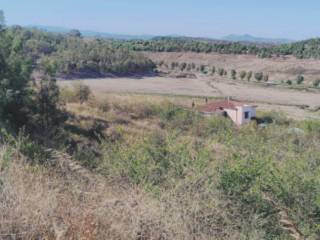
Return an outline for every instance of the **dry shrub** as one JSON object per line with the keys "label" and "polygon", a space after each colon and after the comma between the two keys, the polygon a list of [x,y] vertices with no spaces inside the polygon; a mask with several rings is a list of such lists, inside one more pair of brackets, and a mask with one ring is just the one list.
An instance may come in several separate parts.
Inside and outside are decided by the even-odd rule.
{"label": "dry shrub", "polygon": [[250,226],[254,229],[254,218],[252,223],[242,222],[242,217],[238,215],[239,210],[228,201],[221,199],[219,192],[212,187],[212,181],[216,181],[213,175],[205,172],[200,176],[194,176],[178,183],[176,187],[170,191],[161,193],[158,199],[146,193],[139,188],[118,182],[110,182],[106,179],[74,164],[68,166],[67,161],[61,159],[58,169],[46,169],[27,165],[24,160],[17,156],[12,158],[11,163],[1,172],[0,211],[0,233],[2,237],[9,236],[5,239],[106,239],[159,240],[174,239],[178,240],[201,239],[262,239],[263,235],[258,232],[250,231],[250,236],[240,230],[243,225]]}
{"label": "dry shrub", "polygon": [[0,173],[0,238],[9,239],[147,239],[167,239],[167,235],[156,204],[152,201],[145,202],[146,198],[144,194],[132,188],[125,191],[105,186],[103,178],[98,185],[95,178],[87,179],[79,173],[71,173],[64,168],[60,170],[49,170],[28,166],[23,159],[15,160]]}

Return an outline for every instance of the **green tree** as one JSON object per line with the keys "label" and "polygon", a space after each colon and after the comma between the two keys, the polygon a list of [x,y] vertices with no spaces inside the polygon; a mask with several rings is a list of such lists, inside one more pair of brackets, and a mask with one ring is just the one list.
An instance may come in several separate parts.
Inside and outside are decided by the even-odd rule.
{"label": "green tree", "polygon": [[246,78],[247,73],[245,71],[241,71],[240,74],[240,79],[243,80],[244,80],[245,76]]}
{"label": "green tree", "polygon": [[236,76],[237,74],[236,70],[232,69],[231,72],[231,79],[236,80]]}
{"label": "green tree", "polygon": [[56,135],[60,128],[67,119],[67,115],[62,109],[60,98],[60,92],[58,87],[56,83],[56,79],[49,75],[45,75],[42,79],[39,84],[38,89],[35,95],[34,109],[32,113],[31,120],[29,120],[29,123],[33,132],[40,136],[45,136],[45,139],[50,140]]}
{"label": "green tree", "polygon": [[313,83],[313,87],[318,88],[320,85],[320,79],[316,79],[318,80],[314,80]]}
{"label": "green tree", "polygon": [[77,38],[81,38],[82,36],[81,32],[79,30],[75,29],[71,30],[68,34],[68,36]]}
{"label": "green tree", "polygon": [[14,47],[17,36],[12,36],[8,29],[0,30],[0,118],[17,128],[22,127],[27,121],[32,92],[28,85],[32,69],[31,66],[31,61],[25,57],[21,51],[21,48]]}
{"label": "green tree", "polygon": [[228,73],[227,70],[224,70],[224,76],[227,76]]}
{"label": "green tree", "polygon": [[257,81],[261,81],[263,78],[263,73],[262,72],[258,72],[254,74],[254,76]]}
{"label": "green tree", "polygon": [[221,76],[223,76],[225,72],[226,71],[222,68],[219,68],[218,70],[218,74]]}
{"label": "green tree", "polygon": [[180,64],[180,70],[183,71],[186,69],[187,65],[184,61],[183,63]]}
{"label": "green tree", "polygon": [[205,73],[206,67],[205,65],[201,65],[200,67],[200,71],[203,73]]}
{"label": "green tree", "polygon": [[253,74],[252,71],[249,71],[247,74],[247,80],[250,81],[252,77]]}
{"label": "green tree", "polygon": [[5,25],[5,16],[3,10],[0,10],[0,31]]}
{"label": "green tree", "polygon": [[297,84],[299,85],[303,83],[304,81],[304,76],[302,75],[298,75],[296,81]]}
{"label": "green tree", "polygon": [[211,71],[212,75],[214,75],[216,71],[216,70],[215,66],[212,66]]}
{"label": "green tree", "polygon": [[90,86],[84,85],[84,84],[80,82],[80,83],[75,84],[74,87],[76,97],[79,99],[80,104],[82,104],[87,101],[88,101],[91,93],[91,91],[89,87]]}
{"label": "green tree", "polygon": [[187,64],[187,69],[186,67],[187,71],[191,71],[192,69],[192,67],[190,63]]}

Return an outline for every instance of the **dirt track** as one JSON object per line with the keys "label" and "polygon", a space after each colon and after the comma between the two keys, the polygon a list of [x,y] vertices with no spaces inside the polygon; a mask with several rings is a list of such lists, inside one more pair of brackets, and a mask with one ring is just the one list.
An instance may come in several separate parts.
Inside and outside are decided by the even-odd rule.
{"label": "dirt track", "polygon": [[[96,79],[88,79],[82,80],[85,84],[89,85],[93,90],[104,93],[108,92],[131,93],[158,94],[169,94],[194,96],[225,97],[229,96],[239,100],[253,102],[259,105],[264,109],[271,109],[282,110],[288,113],[291,117],[298,118],[307,118],[320,117],[319,113],[313,113],[303,110],[298,106],[306,105],[314,108],[320,105],[320,93],[313,93],[298,91],[287,89],[283,89],[236,83],[229,81],[219,81],[210,79],[205,77],[196,79],[181,79],[165,77],[146,77],[144,78],[118,78]],[[60,81],[61,86],[69,86],[76,81]]]}

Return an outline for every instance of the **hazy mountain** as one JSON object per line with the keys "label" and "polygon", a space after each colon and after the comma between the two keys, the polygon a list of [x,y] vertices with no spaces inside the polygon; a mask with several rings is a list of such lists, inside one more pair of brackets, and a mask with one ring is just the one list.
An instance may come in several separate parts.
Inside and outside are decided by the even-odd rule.
{"label": "hazy mountain", "polygon": [[[88,37],[95,37],[108,38],[124,40],[132,40],[136,39],[147,40],[151,39],[156,36],[148,35],[135,35],[119,34],[100,32],[88,30],[80,30],[83,36]],[[67,33],[71,31],[72,30],[71,28],[67,28],[55,26],[49,26],[35,25],[27,26],[27,27],[34,28],[50,32],[61,33]]]}
{"label": "hazy mountain", "polygon": [[294,40],[287,39],[283,39],[267,38],[257,37],[247,34],[243,35],[239,35],[231,34],[220,39],[222,39],[227,41],[240,42],[246,42],[261,43],[280,44],[282,44],[294,42]]}
{"label": "hazy mountain", "polygon": [[[232,34],[218,39],[208,38],[204,38],[184,37],[186,38],[211,41],[224,41],[241,42],[256,43],[279,44],[290,43],[295,41],[288,39],[280,39],[266,38],[256,37],[248,34],[242,35],[238,35]],[[88,30],[80,30],[83,36],[88,37],[94,37],[109,38],[123,40],[148,40],[158,37],[153,35],[137,35],[121,34],[101,32],[94,31]],[[49,32],[62,33],[68,33],[73,29],[62,27],[54,26],[34,25],[30,25],[26,27],[35,28]],[[179,35],[170,35],[166,37],[179,37],[184,38]]]}

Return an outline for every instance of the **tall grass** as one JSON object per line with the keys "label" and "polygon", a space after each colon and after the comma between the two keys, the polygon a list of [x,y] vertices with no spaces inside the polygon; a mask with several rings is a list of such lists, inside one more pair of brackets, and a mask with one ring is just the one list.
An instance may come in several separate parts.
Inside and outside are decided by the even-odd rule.
{"label": "tall grass", "polygon": [[[40,152],[25,139],[13,148],[6,148],[1,155],[1,165],[0,185],[4,190],[0,191],[0,217],[11,223],[0,228],[4,232],[29,232],[28,238],[56,236],[60,224],[68,230],[63,235],[74,239],[85,238],[86,230],[90,233],[86,239],[240,239],[290,239],[289,232],[282,226],[280,213],[283,209],[287,214],[286,219],[308,239],[317,239],[320,233],[320,124],[317,120],[295,122],[278,113],[263,113],[262,117],[270,121],[267,127],[262,128],[254,123],[239,128],[234,126],[230,120],[219,116],[205,117],[192,110],[188,110],[168,102],[154,103],[139,101],[113,102],[109,100],[106,108],[100,106],[101,102],[92,102],[77,109],[76,115],[81,116],[82,112],[93,115],[83,120],[70,123],[84,130],[71,133],[75,141],[80,142],[74,156],[84,167],[94,170],[93,176],[102,176],[83,180],[80,175],[59,169],[59,165],[47,165],[45,169],[40,161],[31,164],[13,160],[18,147],[21,153]],[[99,129],[99,140],[80,134],[89,130],[96,119],[108,122],[106,129]],[[41,155],[26,154],[40,159]],[[91,150],[98,151],[97,155],[91,155]],[[150,126],[141,128],[142,123]],[[29,222],[21,216],[28,216]],[[30,226],[37,226],[30,231]],[[117,121],[121,118],[127,121]]]}

